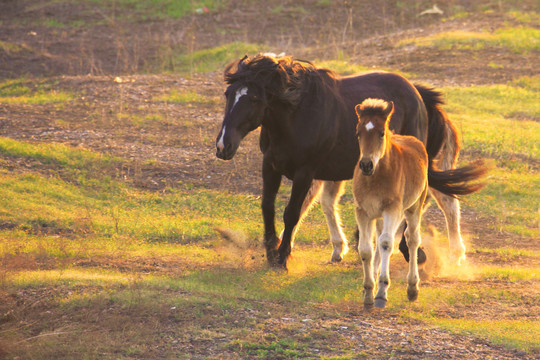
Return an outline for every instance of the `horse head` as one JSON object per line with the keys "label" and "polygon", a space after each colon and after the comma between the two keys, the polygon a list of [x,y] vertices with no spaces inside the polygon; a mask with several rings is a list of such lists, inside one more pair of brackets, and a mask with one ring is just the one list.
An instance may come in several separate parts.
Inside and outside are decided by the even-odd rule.
{"label": "horse head", "polygon": [[277,58],[271,55],[260,54],[252,58],[246,56],[229,64],[225,70],[225,80],[228,86],[225,92],[226,102],[224,118],[221,128],[216,140],[217,157],[229,161],[235,154],[242,140],[247,134],[260,126],[269,107],[274,109],[278,106],[290,107],[296,105],[300,98],[300,92],[301,82],[298,75],[298,69],[305,68],[297,62],[288,57]]}
{"label": "horse head", "polygon": [[380,159],[384,156],[388,144],[389,124],[394,108],[393,102],[388,102],[378,99],[366,99],[360,104],[356,105],[355,110],[359,120],[357,127],[356,134],[358,138],[360,150],[360,159],[358,165],[361,170],[363,175],[369,176],[373,174],[377,166]]}

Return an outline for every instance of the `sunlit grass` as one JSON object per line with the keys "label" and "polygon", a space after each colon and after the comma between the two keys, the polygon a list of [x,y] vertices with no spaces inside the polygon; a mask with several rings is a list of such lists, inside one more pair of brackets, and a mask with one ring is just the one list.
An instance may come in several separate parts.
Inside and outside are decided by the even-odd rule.
{"label": "sunlit grass", "polygon": [[411,44],[423,47],[436,47],[444,50],[455,49],[466,49],[479,50],[488,47],[494,47],[507,49],[515,53],[524,54],[540,50],[540,30],[530,27],[519,27],[515,28],[504,28],[490,32],[451,31],[451,32],[438,33],[434,35],[405,40],[400,43],[400,46]]}
{"label": "sunlit grass", "polygon": [[40,81],[37,82],[37,86],[28,80],[22,79],[17,79],[13,80],[6,80],[0,83],[0,103],[9,104],[36,104],[61,103],[73,100],[73,95],[63,91],[59,91],[52,89],[50,84]]}
{"label": "sunlit grass", "polygon": [[[144,274],[137,270],[91,267],[85,269],[71,267],[49,270],[21,270],[4,276],[2,287],[25,289],[63,286],[70,295],[59,298],[59,306],[66,306],[62,311],[77,310],[104,296],[108,305],[133,306],[143,309],[155,303],[159,294],[161,305],[169,303],[180,311],[184,308],[203,313],[210,299],[213,307],[220,307],[232,312],[246,308],[264,309],[264,302],[286,303],[289,309],[302,309],[301,313],[312,312],[321,304],[331,304],[332,308],[349,307],[361,307],[362,278],[360,266],[346,267],[331,265],[325,260],[330,248],[301,246],[296,249],[289,273],[271,270],[260,264],[249,270],[244,269],[237,263],[227,262],[223,253],[219,256],[206,256],[205,262],[195,263],[175,275],[154,273]],[[536,351],[538,330],[534,322],[517,316],[511,320],[491,318],[483,316],[481,320],[472,319],[468,316],[457,317],[447,317],[448,310],[458,306],[474,307],[487,303],[496,303],[503,307],[513,307],[519,304],[521,312],[534,295],[526,296],[511,289],[503,290],[492,286],[492,281],[507,281],[520,286],[538,282],[534,272],[508,267],[470,267],[467,271],[472,271],[476,280],[472,288],[467,279],[457,279],[451,282],[436,280],[420,285],[420,294],[417,302],[411,303],[406,298],[405,262],[395,259],[392,268],[399,271],[393,273],[387,313],[407,318],[417,319],[454,332],[484,337],[498,344],[527,351]],[[173,251],[169,255],[166,251],[153,259],[158,262],[179,255]],[[191,294],[188,298],[167,296],[170,291]],[[223,249],[210,247],[205,251],[217,253]],[[133,253],[127,253],[125,258],[133,258]],[[197,306],[196,299],[203,301]],[[192,252],[191,257],[197,258],[196,254]],[[189,253],[197,248],[191,247]]]}
{"label": "sunlit grass", "polygon": [[175,103],[186,104],[190,103],[203,104],[214,104],[219,102],[219,99],[198,94],[194,91],[190,91],[180,92],[176,90],[170,90],[169,94],[161,96],[154,100]]}
{"label": "sunlit grass", "polygon": [[344,60],[326,60],[324,61],[316,61],[315,65],[320,68],[326,68],[330,69],[343,76],[345,76],[364,72],[373,70],[369,68],[358,64],[349,63],[351,62]]}
{"label": "sunlit grass", "polygon": [[540,333],[537,321],[509,320],[483,320],[461,319],[437,319],[430,322],[436,325],[457,333],[487,337],[496,344],[502,345],[508,348],[516,348],[521,349],[527,352],[538,351],[540,348],[538,341]]}
{"label": "sunlit grass", "polygon": [[[196,13],[198,9],[205,7],[210,11],[214,12],[222,8],[227,4],[227,0],[196,0],[186,1],[164,0],[117,0],[115,3],[116,6],[133,12],[132,16],[139,19],[176,19]],[[111,6],[108,2],[101,0],[87,0],[105,7]],[[120,12],[119,17],[126,16]]]}
{"label": "sunlit grass", "polygon": [[0,96],[0,103],[9,104],[35,104],[56,103],[60,103],[72,100],[73,96],[65,92],[52,90],[47,92],[43,91],[39,91],[35,93],[27,95],[17,96]]}
{"label": "sunlit grass", "polygon": [[63,144],[49,143],[32,143],[14,140],[9,138],[0,137],[0,154],[16,157],[38,160],[46,164],[56,164],[70,168],[88,169],[97,165],[107,166],[119,160],[111,156],[105,155],[87,150],[83,149],[78,149],[67,146]]}
{"label": "sunlit grass", "polygon": [[230,62],[240,58],[247,54],[252,56],[262,52],[267,51],[266,47],[262,45],[239,42],[235,42],[212,48],[194,51],[187,54],[179,55],[175,61],[175,71],[193,73],[202,73],[214,71],[218,69],[222,69]]}
{"label": "sunlit grass", "polygon": [[505,230],[525,236],[538,237],[540,218],[539,208],[540,198],[537,190],[540,185],[540,175],[534,164],[540,157],[540,125],[537,121],[540,117],[540,103],[538,99],[538,89],[540,85],[540,78],[536,76],[518,79],[506,85],[498,85],[444,88],[448,104],[446,108],[451,118],[463,135],[463,149],[469,158],[479,156],[492,158],[492,166],[487,183],[487,187],[479,193],[467,196],[464,203],[482,213],[495,217],[498,221],[499,230]]}

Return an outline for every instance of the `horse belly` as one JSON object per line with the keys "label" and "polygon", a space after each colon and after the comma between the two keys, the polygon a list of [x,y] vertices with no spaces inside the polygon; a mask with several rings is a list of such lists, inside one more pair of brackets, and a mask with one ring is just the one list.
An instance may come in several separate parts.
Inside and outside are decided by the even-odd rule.
{"label": "horse belly", "polygon": [[[319,180],[334,181],[340,181],[352,179],[359,155],[359,149],[357,141],[354,135],[347,133],[340,138],[338,143],[332,150],[322,154],[318,158],[316,166],[315,178]],[[346,136],[350,138],[343,138]],[[351,139],[355,141],[350,141]]]}
{"label": "horse belly", "polygon": [[354,165],[350,167],[347,163],[335,164],[329,164],[323,165],[317,169],[316,173],[314,178],[318,180],[331,181],[340,181],[349,180],[353,177],[353,173]]}

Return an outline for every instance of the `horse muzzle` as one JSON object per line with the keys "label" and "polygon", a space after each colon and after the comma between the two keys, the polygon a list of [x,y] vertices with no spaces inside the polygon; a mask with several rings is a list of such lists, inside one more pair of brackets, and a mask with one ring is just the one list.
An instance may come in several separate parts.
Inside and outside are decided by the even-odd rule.
{"label": "horse muzzle", "polygon": [[373,163],[370,159],[369,161],[360,161],[359,163],[359,167],[361,170],[363,175],[367,176],[371,176],[374,172],[374,168]]}
{"label": "horse muzzle", "polygon": [[227,144],[227,145],[223,147],[217,146],[216,157],[223,160],[231,160],[234,156],[236,153],[238,146],[234,146],[233,144]]}

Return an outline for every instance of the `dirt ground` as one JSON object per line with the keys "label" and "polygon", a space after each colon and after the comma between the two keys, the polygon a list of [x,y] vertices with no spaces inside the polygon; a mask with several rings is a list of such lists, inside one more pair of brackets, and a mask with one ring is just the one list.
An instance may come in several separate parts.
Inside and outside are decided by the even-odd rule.
{"label": "dirt ground", "polygon": [[[503,49],[444,51],[426,48],[395,46],[401,39],[457,29],[475,31],[511,26],[516,21],[505,15],[503,5],[485,2],[491,11],[478,13],[473,17],[458,17],[444,21],[437,15],[418,16],[420,12],[432,6],[432,2],[414,2],[414,5],[401,7],[393,1],[336,1],[335,6],[325,7],[314,1],[304,1],[301,8],[292,1],[271,1],[262,6],[253,6],[247,1],[231,0],[227,8],[200,15],[191,15],[177,20],[155,21],[150,20],[130,21],[116,10],[104,11],[87,3],[19,0],[7,0],[0,4],[0,80],[25,77],[30,84],[47,84],[58,91],[64,90],[75,95],[69,106],[24,104],[3,104],[0,108],[0,136],[42,142],[59,142],[107,153],[123,159],[123,166],[113,174],[144,188],[158,191],[166,187],[187,183],[197,186],[259,195],[261,186],[260,171],[261,160],[257,132],[248,135],[233,161],[223,162],[215,158],[215,140],[222,119],[224,86],[221,68],[210,73],[185,76],[173,74],[152,74],[153,65],[163,56],[163,49],[197,50],[235,41],[267,44],[270,49],[308,59],[333,59],[344,53],[353,61],[368,67],[394,69],[415,74],[413,80],[438,86],[501,83],[538,72],[538,54],[517,55]],[[375,337],[385,335],[400,340],[414,338],[422,354],[431,353],[435,359],[443,352],[447,358],[492,359],[513,359],[527,355],[491,345],[471,337],[454,335],[441,330],[429,329],[430,341],[423,340],[424,325],[419,323],[396,324],[378,314],[363,329]],[[492,230],[493,220],[465,210],[462,215],[462,226],[474,247],[493,248],[518,244],[520,248],[538,250],[538,240]],[[180,104],[158,100],[171,91],[194,91],[216,101],[197,104]],[[354,334],[346,326],[335,323],[335,319],[320,319],[303,325],[310,327],[335,326],[352,342]],[[439,5],[445,12],[472,11],[475,2],[455,0]],[[468,257],[473,261],[496,264],[508,260],[491,253],[471,252]],[[445,229],[443,216],[433,206],[426,215],[428,221],[441,231]],[[83,20],[93,25],[56,27],[41,25],[35,18],[54,19],[67,25]],[[48,171],[39,164],[22,164],[5,158],[4,167]],[[518,255],[510,260],[517,265],[539,266],[537,259]],[[161,121],[140,125],[132,120],[158,115]],[[538,9],[537,1],[522,1],[521,10]],[[484,304],[483,311],[492,315],[500,311],[496,304]],[[193,357],[210,355],[192,344]],[[153,271],[167,271],[180,265],[173,262]],[[17,49],[2,47],[2,41],[18,45]],[[362,316],[351,311],[349,317],[361,321]],[[415,358],[415,353],[406,353],[401,358]],[[281,11],[271,11],[280,5]],[[492,63],[500,65],[493,70]]]}

